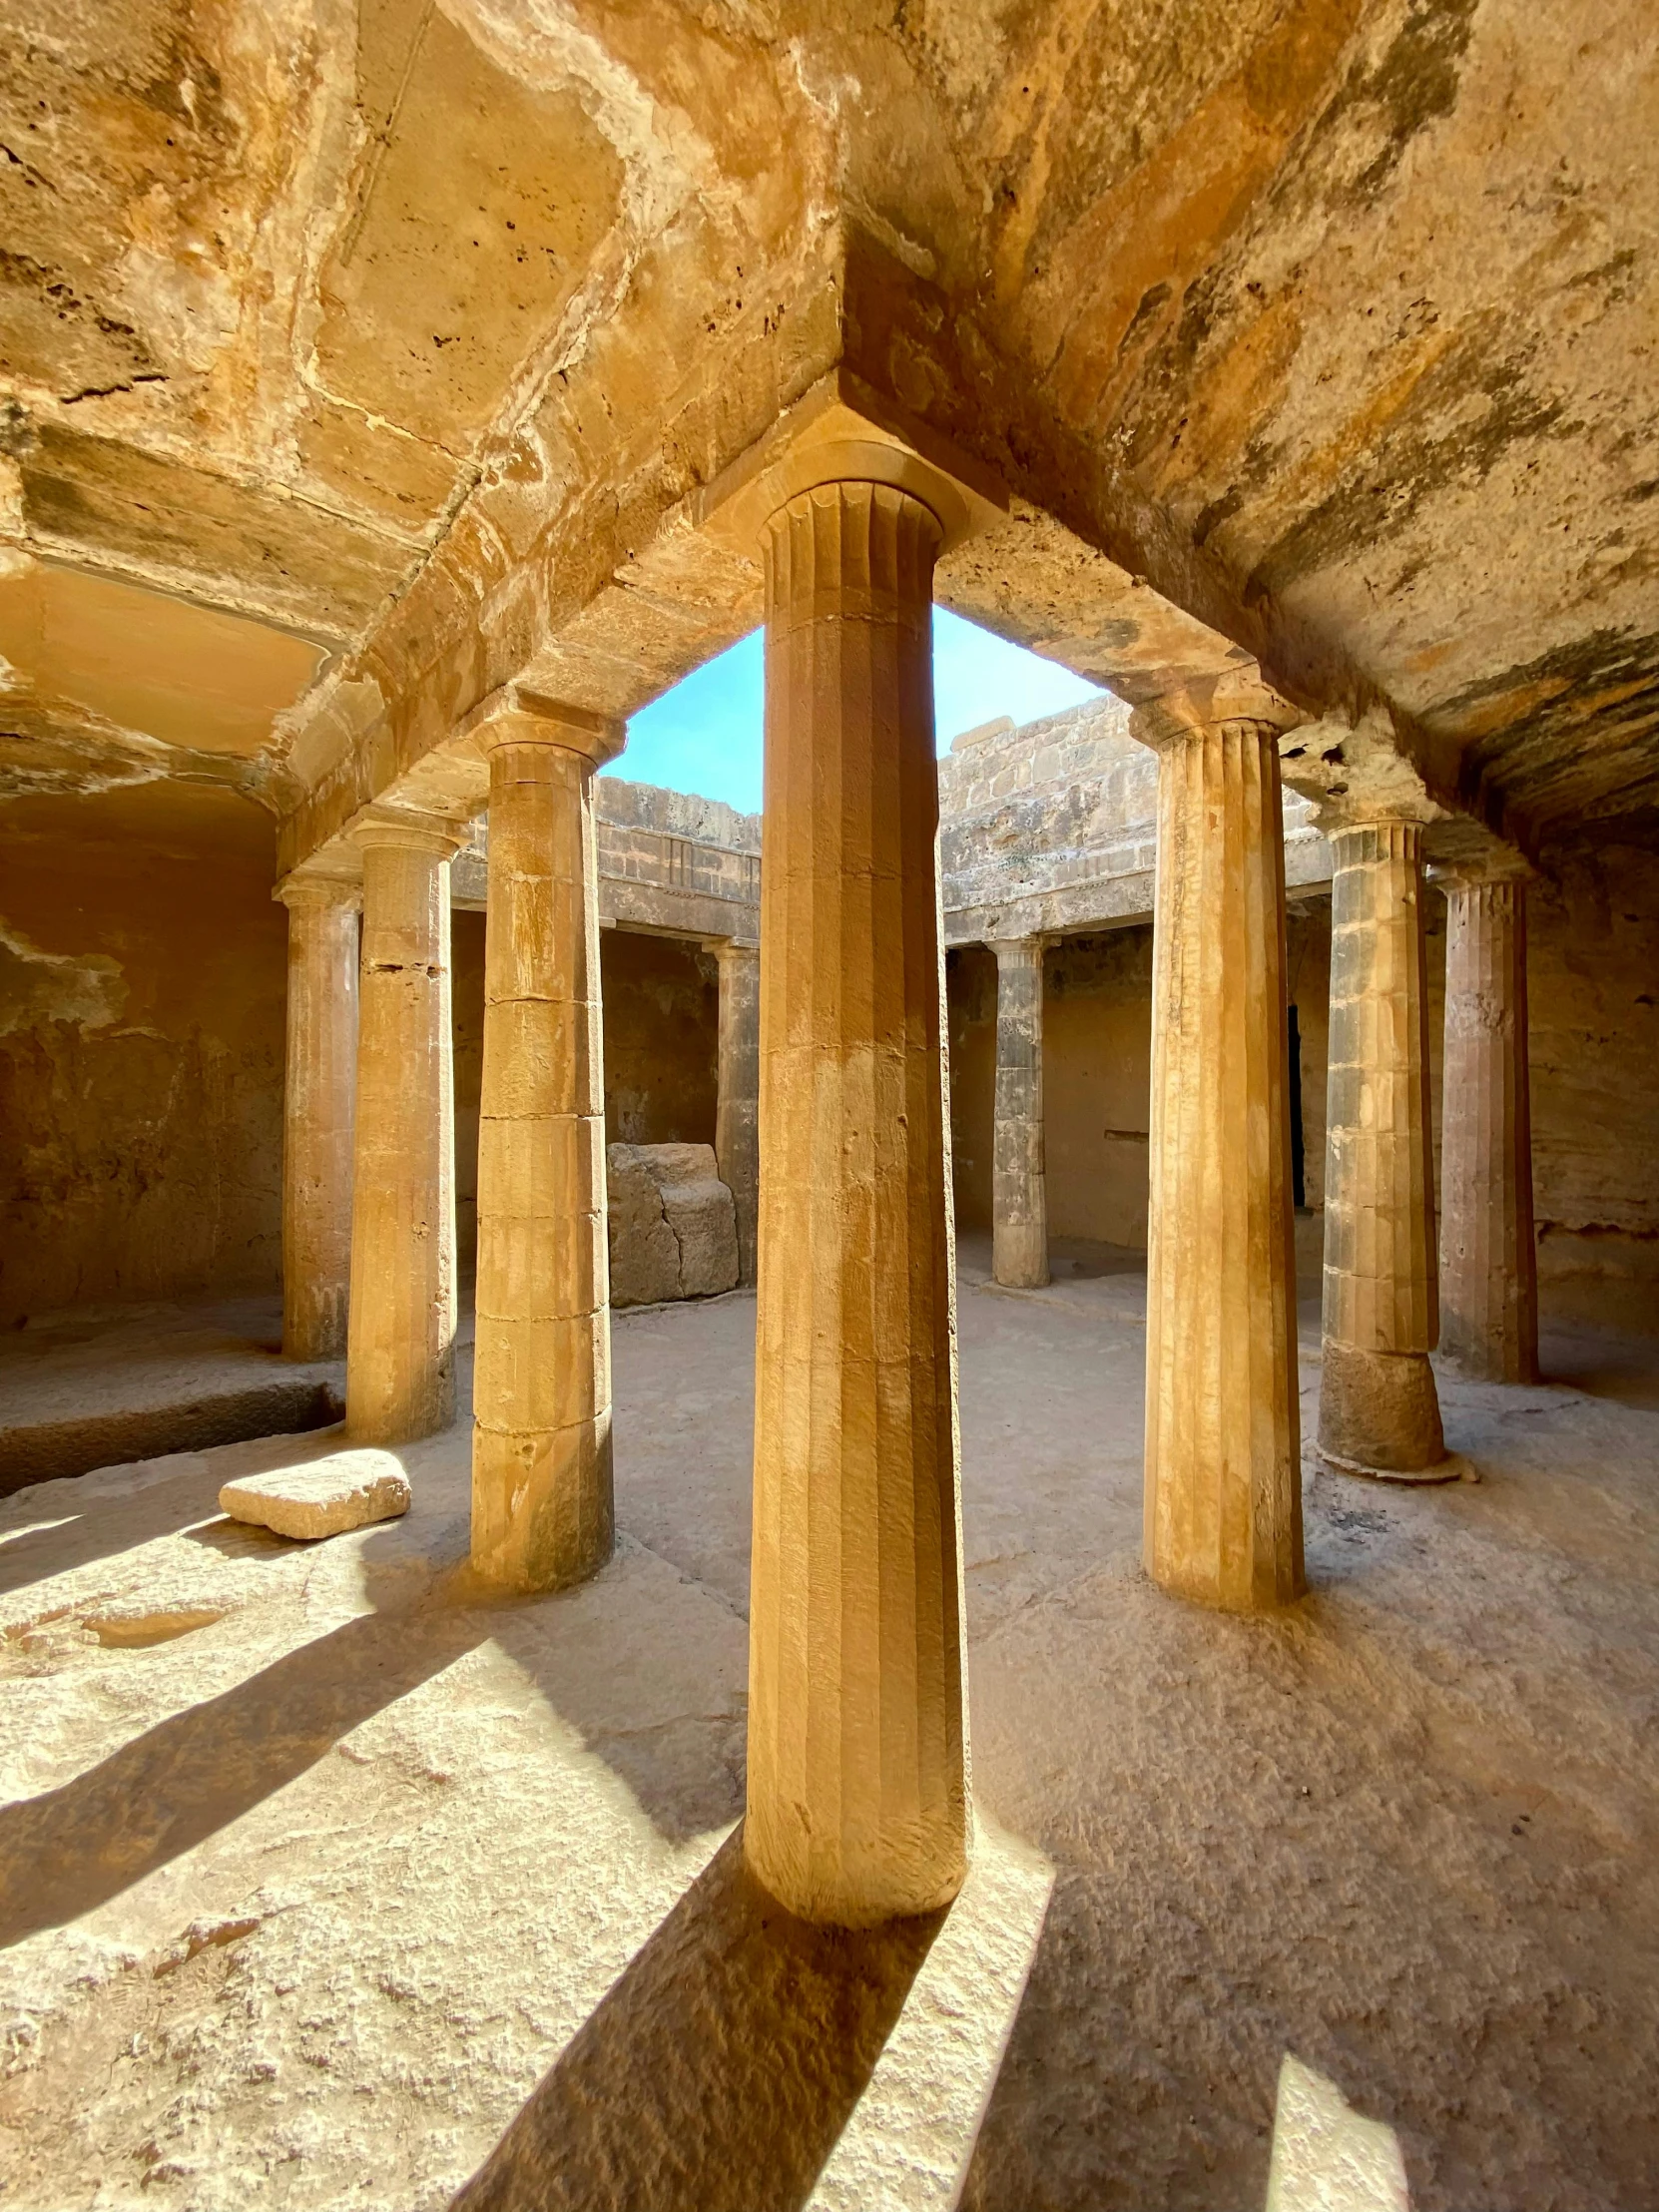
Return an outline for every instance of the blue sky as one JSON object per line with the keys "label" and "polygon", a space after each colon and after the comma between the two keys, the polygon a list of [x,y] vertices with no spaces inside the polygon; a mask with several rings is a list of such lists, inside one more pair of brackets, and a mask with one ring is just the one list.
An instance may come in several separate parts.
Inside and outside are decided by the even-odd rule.
{"label": "blue sky", "polygon": [[[748,813],[761,810],[764,678],[762,633],[757,631],[706,665],[630,720],[626,752],[601,772],[722,801]],[[1004,641],[937,606],[933,611],[935,708],[939,753],[945,753],[955,735],[1005,714],[1021,724],[1096,697],[1098,689],[1056,665]]]}

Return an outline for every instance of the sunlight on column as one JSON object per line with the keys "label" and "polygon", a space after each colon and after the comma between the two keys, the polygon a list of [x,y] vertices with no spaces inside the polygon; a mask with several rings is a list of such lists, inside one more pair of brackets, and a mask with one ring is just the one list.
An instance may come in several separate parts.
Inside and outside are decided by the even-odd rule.
{"label": "sunlight on column", "polygon": [[1051,1865],[1030,1847],[993,1829],[981,1817],[969,1874],[914,1981],[864,2091],[820,2175],[806,2212],[867,2212],[870,2206],[947,2209],[955,2205],[1021,2000],[1042,1930],[1054,1877]]}

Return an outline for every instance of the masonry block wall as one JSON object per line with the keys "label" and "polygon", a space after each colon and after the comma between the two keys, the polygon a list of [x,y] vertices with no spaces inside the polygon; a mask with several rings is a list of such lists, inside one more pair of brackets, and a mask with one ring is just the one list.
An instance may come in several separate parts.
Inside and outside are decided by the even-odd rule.
{"label": "masonry block wall", "polygon": [[1659,1316],[1659,854],[1611,843],[1561,862],[1555,878],[1530,886],[1527,903],[1534,1186],[1541,1314],[1653,1331]]}
{"label": "masonry block wall", "polygon": [[71,798],[19,797],[0,810],[0,1325],[66,1308],[276,1291],[280,1282],[280,1188],[287,913],[271,898],[276,844],[273,817],[244,798],[215,788],[152,782]]}

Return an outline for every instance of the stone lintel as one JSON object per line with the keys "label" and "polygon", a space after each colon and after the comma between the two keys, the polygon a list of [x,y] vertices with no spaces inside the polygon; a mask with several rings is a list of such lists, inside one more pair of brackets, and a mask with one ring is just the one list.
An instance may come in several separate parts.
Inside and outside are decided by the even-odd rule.
{"label": "stone lintel", "polygon": [[1026,899],[993,905],[976,904],[944,911],[944,938],[947,948],[1040,938],[1047,944],[1061,937],[1150,923],[1153,915],[1154,876],[1151,870],[1138,870],[1056,890],[1036,893]]}
{"label": "stone lintel", "polygon": [[621,753],[626,743],[626,723],[550,697],[517,680],[490,692],[459,724],[456,736],[483,756],[506,744],[548,744],[576,753],[597,768]]}

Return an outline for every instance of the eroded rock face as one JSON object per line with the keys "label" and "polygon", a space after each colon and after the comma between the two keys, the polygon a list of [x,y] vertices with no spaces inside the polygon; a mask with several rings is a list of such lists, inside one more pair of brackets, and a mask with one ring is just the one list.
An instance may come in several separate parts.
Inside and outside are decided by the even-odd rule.
{"label": "eroded rock face", "polygon": [[611,1305],[627,1306],[714,1295],[737,1287],[739,1261],[733,1192],[719,1177],[714,1148],[700,1144],[612,1145],[608,1149],[609,1225]]}
{"label": "eroded rock face", "polygon": [[338,1451],[308,1465],[269,1472],[226,1483],[219,1492],[220,1507],[235,1519],[262,1525],[289,1538],[318,1539],[404,1514],[411,1503],[411,1488],[398,1457],[373,1447]]}

